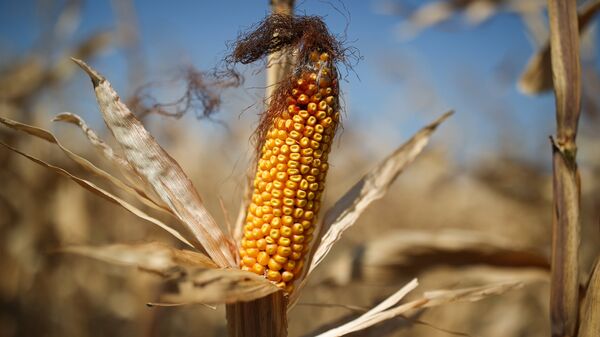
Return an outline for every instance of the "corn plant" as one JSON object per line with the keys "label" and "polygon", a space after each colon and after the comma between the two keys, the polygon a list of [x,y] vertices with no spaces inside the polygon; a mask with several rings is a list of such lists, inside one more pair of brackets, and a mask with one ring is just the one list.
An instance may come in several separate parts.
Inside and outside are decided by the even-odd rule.
{"label": "corn plant", "polygon": [[[88,180],[6,144],[2,145],[36,163],[68,178],[88,190],[171,234],[185,249],[154,242],[134,245],[117,244],[101,247],[79,246],[63,247],[64,251],[88,256],[109,262],[136,267],[177,283],[177,291],[164,293],[158,305],[187,304],[226,305],[229,336],[287,336],[287,312],[294,307],[307,282],[346,230],[355,224],[362,212],[373,202],[383,197],[396,178],[421,152],[438,126],[453,113],[449,111],[422,129],[368,172],[330,208],[319,219],[320,197],[325,187],[325,176],[328,169],[327,161],[336,128],[339,124],[339,84],[336,65],[342,54],[320,18],[275,15],[263,22],[275,30],[258,30],[242,39],[233,61],[253,62],[272,52],[295,52],[296,64],[274,91],[257,131],[257,163],[252,195],[236,234],[225,233],[204,205],[200,194],[176,161],[163,149],[124,103],[106,78],[80,59],[72,60],[90,76],[102,117],[120,148],[114,150],[94,132],[80,116],[70,113],[59,114],[54,120],[74,124],[82,130],[90,142],[122,176],[117,177],[71,151],[49,131],[2,117],[0,123],[7,127],[56,145],[74,162],[112,186],[135,198],[154,212],[164,214],[184,227],[182,231]],[[472,288],[428,292],[411,302],[398,303],[419,284],[415,278],[375,307],[355,319],[324,332],[318,336],[339,336],[358,331],[413,310],[460,301],[474,301],[518,287],[520,282],[507,282]],[[295,28],[287,31],[273,22],[287,25]]]}

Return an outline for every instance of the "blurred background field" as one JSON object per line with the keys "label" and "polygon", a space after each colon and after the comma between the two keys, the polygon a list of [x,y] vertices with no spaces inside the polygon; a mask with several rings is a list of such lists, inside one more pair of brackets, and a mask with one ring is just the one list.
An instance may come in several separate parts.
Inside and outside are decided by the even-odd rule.
{"label": "blurred background field", "polygon": [[[380,159],[445,110],[454,109],[456,113],[434,136],[424,154],[400,176],[386,197],[371,206],[327,260],[290,315],[290,336],[308,336],[330,321],[343,322],[376,303],[416,276],[422,282],[415,294],[429,289],[462,287],[510,279],[526,280],[524,288],[480,302],[461,304],[427,310],[362,331],[357,336],[447,336],[458,332],[476,336],[547,336],[549,332],[548,303],[552,197],[551,150],[548,138],[555,129],[554,100],[552,92],[527,93],[518,85],[530,58],[542,48],[548,36],[545,1],[495,0],[415,1],[403,0],[333,1],[306,0],[297,4],[296,13],[324,16],[332,32],[346,36],[347,43],[359,49],[362,58],[346,75],[342,84],[345,126],[335,142],[325,204],[330,205]],[[82,115],[102,136],[108,136],[98,111],[89,79],[67,59],[73,55],[85,60],[109,78],[124,100],[130,102],[151,132],[192,178],[208,207],[221,224],[235,220],[242,195],[245,174],[254,153],[250,137],[263,107],[265,74],[258,65],[241,68],[246,80],[240,88],[224,90],[220,109],[211,119],[199,118],[202,112],[192,109],[179,118],[144,112],[154,102],[172,102],[181,97],[187,88],[181,74],[191,66],[206,71],[218,66],[238,33],[269,14],[269,1],[243,1],[199,2],[42,0],[0,2],[0,116],[54,130],[62,142],[99,165],[99,157],[75,127],[50,122],[53,116],[66,110]],[[225,334],[224,310],[195,306],[149,308],[144,304],[155,300],[162,290],[154,276],[80,257],[56,253],[57,248],[73,244],[104,244],[120,242],[174,241],[167,235],[55,174],[0,147],[0,336],[219,336]],[[597,18],[582,33],[583,110],[578,141],[582,191],[581,267],[584,281],[599,250],[600,186],[600,84]],[[85,176],[60,151],[41,141],[26,138],[6,128],[0,128],[0,140]],[[386,261],[378,255],[387,248],[398,255]]]}

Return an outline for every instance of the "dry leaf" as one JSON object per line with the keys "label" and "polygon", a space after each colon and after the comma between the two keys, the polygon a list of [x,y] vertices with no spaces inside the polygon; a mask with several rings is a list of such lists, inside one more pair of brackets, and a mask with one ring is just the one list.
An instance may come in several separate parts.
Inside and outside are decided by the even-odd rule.
{"label": "dry leaf", "polygon": [[[389,298],[370,311],[352,321],[321,334],[316,337],[327,337],[342,336],[354,332],[365,329],[389,319],[400,316],[413,309],[438,306],[460,301],[461,302],[474,302],[494,295],[498,295],[521,286],[520,282],[508,282],[504,283],[454,290],[442,290],[426,292],[422,298],[395,307],[391,307],[398,302],[396,298],[393,299]],[[409,291],[413,290],[417,286],[415,279],[403,288]],[[396,297],[397,293],[391,297]]]}
{"label": "dry leaf", "polygon": [[[543,45],[529,60],[518,82],[518,89],[522,92],[530,95],[539,94],[552,89],[553,85],[550,44],[547,40]],[[587,3],[579,10],[578,19],[579,31],[583,32],[589,24],[594,16],[600,8],[600,0],[596,0]]]}
{"label": "dry leaf", "polygon": [[235,244],[228,239],[204,206],[198,193],[191,181],[185,174],[177,162],[161,147],[121,100],[107,80],[81,60],[73,59],[90,77],[93,83],[98,103],[106,124],[123,150],[127,160],[137,173],[171,209],[201,244],[203,248],[214,261],[221,267],[232,267],[236,265],[234,256]]}
{"label": "dry leaf", "polygon": [[381,314],[395,305],[410,292],[415,289],[418,285],[417,279],[413,279],[398,291],[376,306],[354,320],[330,330],[318,335],[317,337],[328,337],[341,336],[346,334],[364,329],[376,323],[370,324],[368,323],[382,316]]}
{"label": "dry leaf", "polygon": [[116,244],[104,246],[72,246],[61,248],[59,251],[78,254],[110,263],[137,267],[142,270],[158,274],[165,277],[176,276],[182,272],[182,268],[217,268],[213,261],[205,255],[198,252],[186,250],[182,250],[170,247],[163,243],[153,242],[154,243],[132,244]]}
{"label": "dry leaf", "polygon": [[518,82],[517,86],[520,91],[525,94],[532,95],[544,92],[552,88],[552,81],[550,48],[547,42],[543,47],[530,58]]}
{"label": "dry leaf", "polygon": [[579,331],[579,337],[596,337],[600,335],[600,258],[598,258],[588,284],[586,293],[582,304],[582,308]]}
{"label": "dry leaf", "polygon": [[385,233],[379,238],[370,240],[337,258],[335,262],[329,264],[327,270],[318,274],[319,282],[329,282],[338,286],[342,286],[354,281],[384,283],[395,282],[404,275],[414,275],[438,266],[464,266],[483,265],[506,268],[516,272],[518,268],[530,268],[537,269],[543,275],[550,270],[549,255],[534,248],[518,244],[514,240],[478,231],[453,229],[431,230],[407,230],[403,229]]}
{"label": "dry leaf", "polygon": [[489,285],[451,290],[442,290],[428,291],[424,293],[424,298],[427,299],[427,303],[422,306],[424,307],[432,307],[457,302],[476,302],[491,296],[502,294],[510,290],[522,287],[522,283],[518,282],[505,282],[503,283],[493,284]]}
{"label": "dry leaf", "polygon": [[397,30],[397,35],[403,40],[411,39],[427,28],[440,23],[450,18],[454,13],[454,9],[452,5],[445,1],[436,1],[425,4],[412,14],[405,23],[401,24]]}
{"label": "dry leaf", "polygon": [[96,134],[96,132],[89,127],[83,118],[75,114],[66,112],[57,115],[52,119],[55,121],[70,123],[78,126],[91,143],[110,163],[119,168],[126,178],[131,178],[132,182],[139,182],[140,180],[131,166],[127,161],[118,154]]}
{"label": "dry leaf", "polygon": [[534,12],[539,12],[544,8],[545,0],[493,0],[495,1],[486,0],[448,1],[440,0],[426,2],[411,13],[405,22],[398,28],[398,35],[403,39],[413,38],[424,29],[438,25],[445,22],[459,14],[463,14],[466,23],[474,26],[482,23],[501,12],[510,12],[519,15],[527,15]]}
{"label": "dry leaf", "polygon": [[181,241],[191,247],[195,247],[177,231],[155,218],[150,216],[141,210],[132,205],[107,191],[84,179],[75,176],[65,170],[22,152],[0,141],[0,145],[1,145],[17,153],[42,166],[52,170],[69,178],[87,190],[102,197],[107,200],[121,206],[122,207],[133,214],[162,228]]}
{"label": "dry leaf", "polygon": [[360,273],[361,268],[368,268],[370,273],[375,273],[379,270],[393,273],[399,270],[406,274],[414,274],[438,264],[451,265],[470,265],[483,264],[495,266],[514,267],[531,267],[549,270],[549,258],[543,254],[535,251],[531,248],[515,244],[514,240],[477,231],[467,230],[448,229],[431,231],[419,230],[398,230],[384,235],[379,239],[368,242],[359,250],[363,252],[352,264],[360,270],[353,270],[352,274]]}
{"label": "dry leaf", "polygon": [[179,293],[175,294],[167,294],[162,297],[161,301],[168,303],[190,303],[219,304],[252,301],[281,290],[263,277],[250,272],[243,271],[238,269],[213,269],[199,270],[193,275],[188,276],[188,280],[179,283]]}
{"label": "dry leaf", "polygon": [[464,14],[466,18],[467,23],[472,25],[476,25],[480,24],[484,22],[493,16],[497,14],[498,10],[498,4],[491,1],[473,1],[468,5],[464,8]]}
{"label": "dry leaf", "polygon": [[413,279],[402,288],[398,291],[373,308],[366,312],[362,317],[372,317],[390,308],[395,305],[400,301],[410,292],[415,289],[418,285],[417,279]]}
{"label": "dry leaf", "polygon": [[99,168],[86,159],[76,154],[63,146],[53,134],[46,130],[25,124],[12,120],[6,118],[0,117],[0,122],[11,129],[16,130],[47,141],[48,142],[56,145],[72,160],[86,170],[113,183],[116,187],[132,194],[139,200],[149,207],[172,214],[169,210],[157,204],[146,195],[145,193],[134,186],[126,183]]}
{"label": "dry leaf", "polygon": [[535,12],[523,14],[521,17],[523,24],[526,28],[526,32],[529,39],[531,43],[535,49],[539,49],[543,47],[547,42],[549,34],[547,23],[547,19],[544,12],[540,11],[541,12]]}
{"label": "dry leaf", "polygon": [[16,101],[24,98],[38,90],[46,78],[47,75],[44,58],[40,55],[32,55],[21,59],[19,63],[13,64],[4,72],[0,78],[0,100],[5,101]]}

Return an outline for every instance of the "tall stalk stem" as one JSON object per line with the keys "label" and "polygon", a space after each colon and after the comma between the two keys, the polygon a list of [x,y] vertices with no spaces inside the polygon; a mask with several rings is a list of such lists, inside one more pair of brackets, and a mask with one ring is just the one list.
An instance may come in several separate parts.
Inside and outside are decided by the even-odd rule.
{"label": "tall stalk stem", "polygon": [[579,56],[579,38],[576,0],[548,0],[548,9],[550,25],[552,69],[556,106],[557,135],[552,140],[553,185],[554,201],[553,206],[551,295],[550,299],[551,331],[553,337],[576,336],[579,306],[579,270],[578,253],[580,238],[580,182],[576,159],[577,148],[576,139],[580,112],[581,78]]}

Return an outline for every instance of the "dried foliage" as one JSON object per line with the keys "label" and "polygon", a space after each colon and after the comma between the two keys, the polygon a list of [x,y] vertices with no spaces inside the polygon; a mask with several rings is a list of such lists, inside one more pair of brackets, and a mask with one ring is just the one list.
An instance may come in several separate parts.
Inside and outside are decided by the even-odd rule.
{"label": "dried foliage", "polygon": [[203,254],[193,251],[176,249],[161,243],[147,243],[135,245],[118,244],[97,247],[91,246],[70,246],[60,250],[64,252],[77,254],[93,258],[110,263],[135,267],[143,271],[158,275],[167,280],[176,280],[178,288],[177,292],[162,294],[160,303],[152,305],[216,304],[231,303],[241,301],[250,301],[278,291],[276,287],[263,279],[252,274],[233,269],[221,269],[209,258]]}
{"label": "dried foliage", "polygon": [[484,23],[495,15],[506,12],[525,16],[542,10],[544,6],[544,0],[530,0],[526,1],[514,0],[444,0],[442,1],[433,1],[425,2],[421,5],[411,9],[407,4],[400,4],[397,6],[388,6],[388,9],[384,9],[385,14],[399,15],[406,15],[406,21],[399,26],[398,35],[403,39],[413,38],[422,31],[428,28],[440,25],[448,21],[457,16],[462,16],[468,24],[474,26]]}
{"label": "dried foliage", "polygon": [[[551,90],[553,86],[552,77],[552,60],[550,48],[550,42],[546,41],[540,49],[531,57],[521,75],[518,83],[518,87],[523,93],[530,94],[539,94]],[[595,0],[587,3],[578,11],[578,19],[577,19],[579,30],[581,34],[585,31],[595,15],[600,9],[600,1]]]}
{"label": "dried foliage", "polygon": [[20,62],[13,65],[5,70],[0,77],[0,100],[12,102],[18,104],[22,104],[35,95],[39,94],[43,89],[54,86],[71,77],[74,72],[67,59],[67,56],[89,59],[105,50],[109,45],[112,40],[112,35],[108,32],[98,32],[77,43],[72,47],[63,51],[62,56],[57,58],[55,62],[49,62],[45,56],[33,54],[18,61]]}
{"label": "dried foliage", "polygon": [[167,294],[163,296],[163,301],[177,303],[188,303],[221,304],[243,302],[259,299],[276,292],[280,292],[280,289],[260,276],[247,272],[236,269],[209,269],[198,271],[189,276],[187,280],[179,283],[179,290],[177,294]]}
{"label": "dried foliage", "polygon": [[[127,161],[127,160],[114,150],[99,137],[95,131],[91,129],[81,117],[72,113],[61,113],[53,118],[53,121],[56,121],[70,123],[78,126],[85,135],[89,141],[106,160],[119,170],[122,175],[132,184],[136,184],[141,182],[135,174],[131,165]],[[156,203],[156,198],[152,200]]]}
{"label": "dried foliage", "polygon": [[60,249],[61,252],[77,254],[110,263],[136,267],[144,271],[155,273],[163,277],[168,278],[176,277],[185,272],[185,268],[216,269],[217,265],[205,255],[195,251],[175,249],[163,243],[153,242],[155,243],[131,244],[116,244],[105,246],[68,246]]}
{"label": "dried foliage", "polygon": [[[96,175],[103,178],[112,183],[116,187],[137,196],[139,200],[149,206],[159,210],[167,210],[164,205],[149,198],[144,191],[140,190],[131,183],[125,183],[103,170],[99,168],[84,158],[74,153],[63,146],[53,134],[46,130],[21,123],[0,117],[0,123],[1,123],[10,128],[26,133],[30,135],[47,141],[56,145],[72,160],[78,164],[84,169],[95,174]],[[134,176],[133,170],[129,165],[125,166],[123,162],[118,164],[122,164],[122,168],[128,172],[128,176]],[[105,145],[105,151],[113,152]],[[114,155],[110,158],[118,161],[119,158],[112,158]]]}
{"label": "dried foliage", "polygon": [[458,268],[470,266],[485,265],[501,268],[511,268],[536,269],[550,271],[549,257],[532,247],[523,246],[507,238],[478,231],[472,230],[446,229],[437,231],[425,230],[397,230],[385,233],[382,237],[360,244],[352,250],[338,258],[334,266],[330,266],[327,275],[319,274],[319,279],[332,282],[339,286],[346,285],[353,281],[374,282],[381,284],[396,282],[399,275],[419,275],[437,267],[450,266]]}
{"label": "dried foliage", "polygon": [[133,214],[160,227],[184,243],[193,248],[193,246],[184,236],[174,229],[155,218],[150,216],[138,208],[113,194],[101,188],[89,181],[78,177],[59,167],[50,164],[42,160],[29,155],[18,150],[0,141],[0,145],[1,145],[10,150],[21,155],[34,162],[53,171],[69,178],[87,190],[101,197],[122,207]]}
{"label": "dried foliage", "polygon": [[499,295],[522,285],[517,282],[513,282],[470,288],[451,290],[446,290],[430,291],[426,292],[422,298],[415,300],[396,306],[396,304],[418,285],[416,278],[393,295],[388,298],[372,309],[358,318],[350,322],[318,335],[317,337],[327,337],[342,336],[354,332],[365,329],[374,325],[401,315],[412,310],[443,305],[460,301],[475,302],[493,295]]}
{"label": "dried foliage", "polygon": [[125,156],[138,175],[162,200],[187,227],[202,246],[197,248],[205,249],[214,261],[222,267],[230,267],[235,265],[235,260],[232,253],[234,245],[223,233],[213,218],[204,207],[198,193],[192,183],[179,166],[160,146],[125,105],[120,101],[119,97],[106,80],[82,61],[74,59],[77,64],[88,73],[94,85],[97,99],[107,125],[124,151]]}

